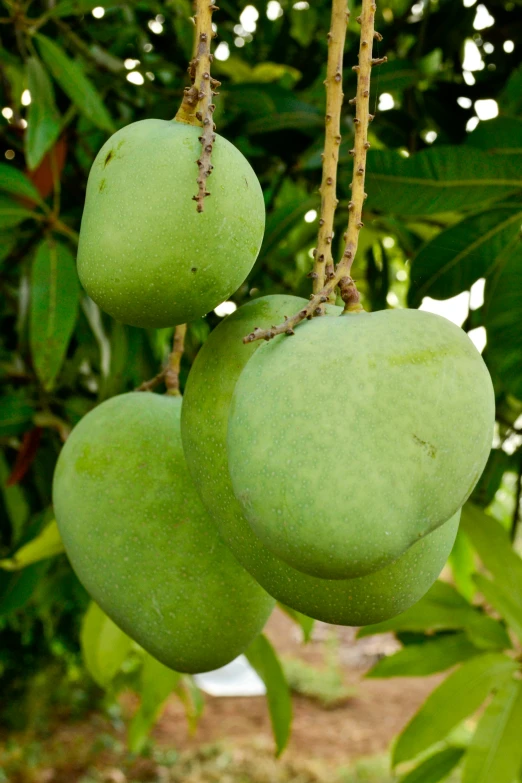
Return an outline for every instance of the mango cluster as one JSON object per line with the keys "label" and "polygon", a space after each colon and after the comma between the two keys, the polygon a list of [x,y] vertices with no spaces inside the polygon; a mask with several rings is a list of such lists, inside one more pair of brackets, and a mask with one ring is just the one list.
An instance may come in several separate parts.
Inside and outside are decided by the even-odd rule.
{"label": "mango cluster", "polygon": [[[243,344],[242,337],[260,324],[277,323],[304,306],[299,297],[276,295],[253,300],[225,319],[206,341],[191,369],[184,398],[132,391],[101,403],[78,424],[63,447],[55,472],[53,492],[56,517],[71,564],[91,596],[124,631],[159,660],[177,671],[198,672],[219,668],[244,651],[262,629],[277,600],[306,615],[334,624],[367,625],[395,616],[420,599],[440,573],[454,544],[461,508],[481,476],[492,442],[495,396],[485,364],[466,334],[447,320],[425,312],[405,310],[343,314],[340,308],[328,304],[325,316],[301,323],[292,337],[282,335],[268,342]],[[254,172],[238,150],[218,135],[213,152],[212,196],[198,214],[191,199],[199,130],[182,123],[146,120],[119,130],[100,150],[90,173],[80,238],[78,269],[83,286],[102,309],[127,324],[159,328],[196,319],[228,297],[245,279],[259,252],[264,230],[264,199]]]}

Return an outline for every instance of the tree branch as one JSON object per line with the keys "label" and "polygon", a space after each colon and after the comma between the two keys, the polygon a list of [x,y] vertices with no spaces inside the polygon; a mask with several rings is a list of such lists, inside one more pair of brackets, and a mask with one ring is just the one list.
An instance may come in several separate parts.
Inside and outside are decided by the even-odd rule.
{"label": "tree branch", "polygon": [[[332,0],[331,26],[327,37],[328,45],[327,75],[325,80],[326,92],[325,143],[322,158],[322,180],[320,189],[321,205],[317,246],[314,252],[314,265],[312,273],[314,294],[320,292],[325,283],[326,275],[334,271],[332,248],[334,217],[338,202],[336,195],[336,187],[339,151],[341,141],[340,128],[341,111],[343,100],[342,77],[343,59],[347,22],[350,16],[346,0]],[[320,306],[318,314],[324,314],[324,307]]]}
{"label": "tree branch", "polygon": [[213,56],[210,51],[211,41],[214,34],[212,30],[212,13],[219,8],[208,0],[195,0],[196,9],[195,20],[194,56],[189,65],[188,71],[192,82],[191,86],[185,89],[182,103],[175,117],[176,121],[203,127],[199,138],[202,148],[197,164],[199,168],[199,174],[197,179],[198,193],[193,198],[197,203],[197,211],[201,213],[204,209],[204,198],[211,194],[206,189],[207,178],[212,173],[211,155],[215,138],[213,116],[215,106],[212,102],[212,97],[218,94],[215,90],[221,83],[211,77],[210,69]]}
{"label": "tree branch", "polygon": [[321,313],[321,305],[325,303],[338,285],[345,305],[345,312],[362,310],[359,299],[359,294],[350,273],[357,249],[360,230],[363,226],[362,217],[363,205],[366,195],[364,188],[367,151],[370,146],[367,139],[368,124],[373,118],[369,111],[370,77],[372,67],[386,62],[386,58],[372,58],[373,40],[382,38],[374,29],[374,19],[376,8],[374,0],[362,0],[362,15],[357,20],[361,25],[359,61],[353,68],[357,73],[357,95],[350,102],[356,105],[355,130],[355,143],[351,153],[354,158],[351,199],[348,205],[348,227],[344,237],[345,243],[342,257],[335,270],[326,275],[327,281],[320,291],[313,294],[308,304],[296,314],[278,326],[267,329],[256,329],[244,338],[244,342],[251,342],[258,339],[269,340],[279,334],[285,333],[291,335],[295,327],[305,318],[309,319]]}
{"label": "tree branch", "polygon": [[170,354],[166,366],[155,376],[151,379],[142,383],[134,390],[140,392],[151,391],[164,382],[167,389],[167,394],[174,396],[180,396],[179,377],[179,373],[181,361],[184,350],[184,344],[186,332],[186,324],[182,324],[175,327],[172,352]]}
{"label": "tree branch", "polygon": [[165,382],[167,389],[167,394],[175,396],[180,396],[179,373],[181,361],[184,350],[184,344],[187,326],[183,324],[176,326],[174,336],[173,349],[169,357],[168,364],[165,373]]}

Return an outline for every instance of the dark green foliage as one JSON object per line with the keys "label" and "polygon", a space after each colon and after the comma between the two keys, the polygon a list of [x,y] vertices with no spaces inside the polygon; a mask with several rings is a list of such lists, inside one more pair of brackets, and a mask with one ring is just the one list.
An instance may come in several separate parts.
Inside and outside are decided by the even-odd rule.
{"label": "dark green foliage", "polygon": [[[55,4],[32,2],[28,11],[35,36],[3,23],[0,42],[0,101],[13,115],[0,121],[3,160],[0,167],[0,444],[3,453],[0,494],[0,559],[12,563],[12,555],[38,535],[49,521],[50,483],[58,452],[71,426],[103,399],[128,391],[155,373],[168,352],[173,330],[146,331],[115,324],[80,292],[71,272],[89,167],[111,130],[148,117],[171,119],[180,100],[192,47],[189,0],[125,1],[58,0]],[[518,512],[494,497],[500,487],[514,501],[513,478],[519,470],[518,418],[522,412],[521,344],[522,290],[519,229],[522,186],[522,67],[516,68],[522,39],[518,2],[488,1],[496,25],[477,33],[472,26],[477,9],[447,0],[429,3],[417,17],[406,0],[389,0],[378,8],[377,27],[385,37],[377,52],[390,60],[373,75],[372,106],[378,107],[378,93],[391,92],[396,107],[377,114],[370,133],[372,152],[368,207],[354,272],[368,309],[383,309],[390,303],[406,304],[411,261],[410,305],[419,305],[423,296],[448,297],[466,290],[479,277],[486,276],[486,304],[470,313],[464,328],[487,327],[488,341],[485,356],[496,390],[500,441],[472,498],[482,507],[493,504],[505,527],[518,527]],[[307,11],[295,9],[289,0],[282,0],[283,15],[273,22],[266,17],[266,1],[253,0],[260,13],[253,39],[236,48],[234,30],[245,2],[224,0],[215,18],[220,38],[230,46],[230,59],[214,62],[215,75],[223,81],[215,116],[219,131],[247,155],[264,189],[268,223],[260,256],[248,280],[233,297],[239,305],[256,295],[289,292],[307,297],[316,222],[306,223],[303,215],[319,206],[318,186],[322,139],[328,0],[315,0]],[[18,704],[30,675],[54,663],[60,676],[78,663],[80,622],[88,600],[62,555],[13,571],[0,564],[0,688],[7,702]],[[407,612],[397,629],[422,635],[427,628],[438,634],[429,642],[451,648],[443,634],[467,635],[458,659],[477,648],[491,655],[510,646],[505,625],[470,605],[471,574],[469,542],[460,543],[457,585],[468,596],[437,585],[419,607]],[[493,578],[493,588],[484,581],[479,586],[514,629],[521,617],[509,582],[517,568],[496,569],[488,532],[479,540],[480,526],[464,525]],[[352,109],[346,103],[343,114],[339,194],[341,201],[336,222],[335,252],[344,227],[349,194]],[[198,349],[219,320],[213,313],[190,325],[181,376],[182,386]],[[467,134],[465,125],[475,112],[456,103],[458,98],[499,100],[500,115]],[[462,80],[462,51],[466,38],[475,38],[486,64],[470,86]],[[353,95],[358,26],[356,6],[350,22],[345,65],[346,96]],[[426,761],[424,783],[439,770],[459,756],[451,749],[444,758]],[[58,247],[52,275],[42,272],[42,248]],[[129,83],[124,60],[133,58],[145,84]],[[503,712],[508,727],[520,703],[508,684],[505,699],[514,707]],[[507,762],[501,773],[486,767],[495,783],[511,772]],[[164,31],[155,35],[148,25],[160,14]],[[506,37],[516,42],[513,55],[502,51]],[[28,88],[33,98],[29,107],[22,106],[22,92]],[[439,134],[431,150],[425,139],[427,130]],[[102,20],[91,16],[94,5],[106,8]],[[37,277],[45,283],[37,296],[31,286]],[[46,354],[49,324],[54,351]],[[510,758],[501,744],[494,757]],[[4,2],[1,17],[8,17],[12,6]],[[25,720],[28,715],[19,709],[10,716]],[[486,54],[482,42],[494,44],[494,52]],[[492,706],[487,721],[497,720]]]}

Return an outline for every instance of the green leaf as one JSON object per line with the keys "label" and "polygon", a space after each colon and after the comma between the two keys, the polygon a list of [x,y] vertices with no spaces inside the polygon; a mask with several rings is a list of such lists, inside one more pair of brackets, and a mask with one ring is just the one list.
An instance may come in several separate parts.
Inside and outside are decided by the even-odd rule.
{"label": "green leaf", "polygon": [[512,163],[515,155],[522,155],[522,120],[519,118],[503,116],[502,115],[490,121],[486,122],[481,122],[473,132],[469,134],[467,141],[468,145],[491,152],[498,155],[502,154],[509,155]]}
{"label": "green leaf", "polygon": [[520,641],[522,641],[522,596],[519,594],[513,594],[507,591],[497,584],[483,575],[477,574],[475,578],[476,585],[485,598],[501,615],[512,629]]}
{"label": "green leaf", "polygon": [[290,690],[286,681],[282,667],[268,639],[262,633],[250,645],[245,654],[251,664],[263,681],[266,687],[268,704],[278,757],[287,745],[290,734],[292,719],[292,706]]}
{"label": "green leaf", "polygon": [[0,436],[7,436],[21,434],[27,429],[31,422],[34,411],[33,407],[29,401],[24,396],[17,394],[11,394],[0,398]]}
{"label": "green leaf", "polygon": [[278,604],[282,611],[286,613],[301,629],[303,636],[303,641],[306,643],[310,641],[314,626],[315,620],[291,608],[280,602]]}
{"label": "green leaf", "polygon": [[474,148],[462,146],[436,146],[404,159],[398,152],[377,150],[368,154],[368,206],[372,209],[379,209],[402,215],[429,215],[469,209],[478,205],[504,198],[522,189],[522,178],[507,160],[503,161]]}
{"label": "green leaf", "polygon": [[522,66],[512,71],[510,76],[505,85],[499,99],[502,107],[506,112],[515,115],[519,114],[522,110]]}
{"label": "green leaf", "polygon": [[99,686],[106,689],[120,669],[123,662],[128,654],[132,643],[130,638],[107,616],[96,603],[92,601],[83,619],[80,638],[83,660],[89,674]]}
{"label": "green leaf", "polygon": [[175,689],[175,693],[182,703],[185,709],[185,714],[187,721],[189,731],[192,735],[196,730],[205,705],[204,695],[197,685],[194,679],[191,675],[183,675]]}
{"label": "green leaf", "polygon": [[459,529],[452,551],[449,558],[449,563],[452,569],[455,583],[458,590],[466,599],[471,602],[476,591],[473,579],[473,575],[475,571],[475,561],[474,550],[468,538],[462,529]]}
{"label": "green leaf", "polygon": [[499,522],[488,515],[474,504],[469,502],[462,508],[461,525],[471,540],[483,563],[493,576],[497,584],[509,594],[517,598],[522,602],[522,559],[513,550],[508,534]]}
{"label": "green leaf", "polygon": [[379,76],[379,93],[386,92],[395,92],[400,91],[412,86],[418,82],[420,75],[414,63],[408,60],[398,58],[387,63],[385,69],[381,69]]}
{"label": "green leaf", "polygon": [[85,75],[77,61],[70,59],[58,45],[43,35],[37,33],[36,37],[41,56],[55,79],[63,90],[80,111],[98,127],[112,133],[115,129],[113,122],[101,98],[93,84]]}
{"label": "green leaf", "polygon": [[417,631],[449,629],[458,629],[464,627],[476,613],[469,603],[450,585],[441,581],[437,581],[423,598],[416,604],[405,612],[396,617],[378,624],[367,626],[358,631],[358,638],[391,631]]}
{"label": "green leaf", "polygon": [[0,231],[4,231],[15,227],[26,219],[35,217],[36,213],[23,206],[15,200],[1,194],[0,195]]}
{"label": "green leaf", "polygon": [[493,448],[490,453],[486,466],[471,496],[471,501],[484,508],[490,505],[493,501],[497,492],[501,485],[503,477],[505,472],[513,469],[512,463],[513,461],[512,455],[508,455],[502,448]]}
{"label": "green leaf", "polygon": [[498,208],[494,208],[470,217],[443,231],[421,249],[412,262],[408,300],[411,307],[418,307],[424,296],[445,299],[456,295],[462,291],[468,290],[475,281],[490,274],[498,263],[507,244],[519,235],[522,221],[522,204]]}
{"label": "green leaf", "polygon": [[282,206],[270,213],[267,219],[263,243],[260,253],[260,259],[265,258],[271,254],[277,246],[299,222],[301,222],[306,212],[318,206],[318,198],[314,197],[309,199],[296,199],[287,202]]}
{"label": "green leaf", "polygon": [[28,126],[25,135],[25,153],[28,166],[30,170],[36,169],[47,152],[52,148],[60,133],[61,125],[61,118],[55,103],[54,94],[52,84],[47,72],[38,58],[30,57],[27,62],[27,73],[28,85],[31,95],[31,101],[28,112]]}
{"label": "green leaf", "polygon": [[378,678],[424,676],[443,671],[483,652],[471,643],[467,635],[462,632],[439,637],[418,645],[408,645],[396,653],[380,660],[370,671],[366,676],[370,678]]}
{"label": "green leaf", "polygon": [[522,679],[512,680],[505,683],[494,696],[481,718],[470,746],[466,754],[462,779],[462,783],[513,783],[518,777],[522,763],[522,743],[521,738],[522,716]]}
{"label": "green leaf", "polygon": [[63,17],[71,15],[79,16],[89,12],[94,8],[98,6],[105,7],[115,7],[121,4],[115,0],[62,0],[50,10],[50,16],[57,17]]}
{"label": "green leaf", "polygon": [[35,203],[39,203],[41,199],[39,194],[32,182],[28,179],[24,173],[17,169],[13,165],[0,163],[0,190],[13,195],[30,200]]}
{"label": "green leaf", "polygon": [[515,238],[511,244],[506,247],[503,258],[493,278],[487,281],[485,294],[484,319],[488,339],[487,356],[492,369],[497,372],[507,390],[518,398],[522,400],[522,366],[520,360],[520,347],[522,343],[522,246],[519,238]]}
{"label": "green leaf", "polygon": [[464,748],[448,747],[429,757],[418,766],[400,779],[399,783],[438,783],[446,779],[449,774],[459,763],[464,753]]}
{"label": "green leaf", "polygon": [[32,565],[27,568],[17,572],[11,573],[0,571],[0,616],[4,616],[9,615],[23,608],[33,596],[34,592],[48,567],[48,562],[44,561]]}
{"label": "green leaf", "polygon": [[139,753],[143,748],[148,735],[158,718],[167,699],[179,682],[182,675],[168,668],[147,653],[145,653],[140,686],[141,704],[130,723],[128,735],[129,750],[134,753]]}
{"label": "green leaf", "polygon": [[509,637],[505,629],[500,623],[469,604],[459,592],[449,584],[438,581],[418,603],[399,616],[375,625],[361,628],[357,634],[358,638],[384,632],[404,631],[421,632],[443,630],[465,630],[472,643],[483,649],[505,649],[511,646]]}
{"label": "green leaf", "polygon": [[468,661],[446,679],[428,698],[400,735],[394,750],[393,761],[394,766],[415,757],[446,737],[451,730],[480,707],[492,689],[497,687],[510,678],[517,669],[516,662],[504,655],[497,653],[488,653]]}
{"label": "green leaf", "polygon": [[31,278],[30,333],[31,350],[36,371],[45,388],[51,389],[62,364],[77,319],[80,291],[73,255],[66,246],[50,238],[40,243],[33,262]]}
{"label": "green leaf", "polygon": [[[3,263],[10,255],[17,243],[17,239],[16,235],[4,233],[5,234],[0,234],[0,269],[3,265]],[[0,417],[1,419],[1,412]]]}
{"label": "green leaf", "polygon": [[0,452],[0,489],[5,507],[11,526],[11,539],[13,544],[16,544],[20,539],[30,515],[30,508],[23,491],[19,485],[15,484],[11,486],[5,485],[10,474],[10,468],[2,452]]}
{"label": "green leaf", "polygon": [[60,535],[56,521],[52,520],[42,531],[38,536],[23,546],[9,559],[0,560],[0,568],[7,571],[13,571],[20,570],[34,563],[57,555],[65,551]]}
{"label": "green leaf", "polygon": [[296,9],[294,5],[290,10],[290,34],[293,39],[299,43],[301,47],[308,47],[314,39],[318,20],[316,10],[312,5],[304,9]]}

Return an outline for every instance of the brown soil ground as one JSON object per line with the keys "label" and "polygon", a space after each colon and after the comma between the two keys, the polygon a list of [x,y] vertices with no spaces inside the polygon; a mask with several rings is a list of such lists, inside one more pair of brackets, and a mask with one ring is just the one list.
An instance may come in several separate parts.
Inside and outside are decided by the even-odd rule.
{"label": "brown soil ground", "polygon": [[[189,767],[196,760],[198,773],[182,773],[183,783],[214,781],[218,783],[265,783],[307,783],[337,781],[337,770],[351,765],[356,759],[385,753],[391,742],[442,677],[378,680],[364,679],[364,674],[383,655],[393,652],[398,646],[391,634],[357,640],[355,629],[316,624],[312,640],[303,646],[300,629],[278,609],[269,622],[266,632],[280,656],[298,658],[317,668],[323,667],[333,644],[345,685],[353,687],[353,694],[334,709],[327,709],[315,700],[294,695],[294,718],[291,739],[282,762],[274,762],[270,722],[264,697],[232,698],[205,697],[205,710],[196,731],[191,735],[187,727],[183,706],[175,697],[171,699],[152,734],[156,755],[175,749],[187,756]],[[174,766],[168,777],[161,777],[162,762],[154,759],[130,759],[125,750],[125,726],[111,721],[98,712],[81,721],[58,723],[46,737],[11,737],[11,743],[0,742],[0,773],[7,754],[10,759],[8,783],[120,783],[128,781],[178,781]],[[212,745],[211,753],[229,753],[228,761],[212,761],[210,777],[200,771],[205,764],[204,755]],[[220,763],[231,764],[234,769],[248,767],[233,777],[214,771]],[[136,704],[136,698],[128,694],[122,701],[125,716],[130,717]],[[28,761],[27,747],[34,745],[40,749],[34,764]],[[19,765],[8,747],[20,749]],[[364,780],[384,780],[381,776]],[[1,783],[7,779],[0,774]]]}
{"label": "brown soil ground", "polygon": [[[334,633],[339,640],[339,655],[346,685],[354,685],[355,696],[333,710],[326,710],[317,702],[294,695],[294,719],[288,755],[326,760],[338,766],[360,757],[385,752],[391,742],[440,680],[440,676],[425,678],[396,678],[388,680],[363,679],[365,673],[381,656],[399,648],[393,637],[385,635],[355,640],[355,629],[317,624],[311,641],[306,646],[301,643],[299,630],[281,611],[275,611],[265,631],[279,654],[298,657],[310,664],[319,666],[324,663],[325,639]],[[205,709],[196,733],[191,737],[187,730],[182,704],[175,700],[170,701],[153,734],[158,744],[186,748],[193,748],[205,743],[225,741],[237,744],[257,740],[272,742],[270,723],[264,698],[214,698],[207,696]]]}

